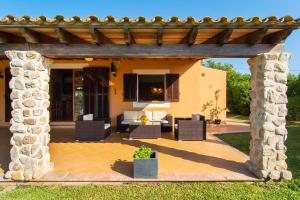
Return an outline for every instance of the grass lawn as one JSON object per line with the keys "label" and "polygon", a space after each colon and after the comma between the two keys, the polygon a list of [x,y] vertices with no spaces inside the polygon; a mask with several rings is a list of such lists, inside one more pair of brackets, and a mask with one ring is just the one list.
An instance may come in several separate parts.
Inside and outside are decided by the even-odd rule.
{"label": "grass lawn", "polygon": [[[14,199],[30,200],[41,199],[45,200],[50,199],[120,199],[124,200],[129,199],[179,199],[183,200],[188,199],[236,199],[258,199],[262,200],[266,199],[271,200],[296,200],[300,199],[300,122],[288,123],[288,128],[289,134],[287,142],[288,150],[288,165],[294,176],[294,180],[290,182],[284,182],[276,183],[272,182],[262,183],[241,183],[237,182],[231,183],[183,183],[141,184],[132,184],[112,186],[107,185],[101,186],[92,185],[67,187],[68,186],[50,186],[20,187],[0,197],[0,199]],[[249,145],[250,135],[247,133],[241,133],[239,134],[227,134],[219,137],[247,154],[249,152]],[[236,121],[247,120],[242,118]]]}

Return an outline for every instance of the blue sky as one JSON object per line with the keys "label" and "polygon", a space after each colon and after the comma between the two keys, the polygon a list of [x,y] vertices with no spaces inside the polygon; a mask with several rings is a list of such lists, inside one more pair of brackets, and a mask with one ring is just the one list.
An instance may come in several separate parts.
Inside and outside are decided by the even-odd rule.
{"label": "blue sky", "polygon": [[[178,16],[183,19],[190,15],[200,20],[203,16],[210,16],[216,18],[223,16],[231,18],[238,16],[243,16],[246,18],[253,16],[259,16],[263,18],[273,15],[280,17],[289,15],[295,18],[300,18],[300,0],[294,0],[228,0],[224,1],[218,0],[211,1],[197,0],[139,0],[86,0],[82,1],[76,0],[28,0],[24,1],[10,0],[0,0],[0,16],[11,15],[19,16],[29,15],[35,17],[42,15],[53,17],[57,15],[62,15],[69,17],[76,15],[83,17],[91,15],[96,15],[102,18],[111,14],[117,18],[125,16],[132,18],[139,16],[144,16],[150,19],[158,15],[168,19],[171,16]],[[300,74],[300,30],[293,33],[286,41],[286,51],[291,52],[292,56],[290,63],[290,73]],[[248,73],[248,66],[245,59],[217,59],[215,60],[233,64],[235,68],[244,73]]]}

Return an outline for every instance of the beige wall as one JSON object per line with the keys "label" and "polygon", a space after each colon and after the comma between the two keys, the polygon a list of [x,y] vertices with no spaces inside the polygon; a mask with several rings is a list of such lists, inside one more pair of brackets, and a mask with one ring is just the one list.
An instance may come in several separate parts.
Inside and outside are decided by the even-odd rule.
{"label": "beige wall", "polygon": [[[110,115],[114,125],[116,120],[117,115],[121,114],[125,110],[164,110],[176,117],[187,117],[194,113],[201,113],[202,104],[213,98],[215,90],[220,89],[221,91],[221,96],[219,102],[219,106],[226,108],[226,73],[222,71],[218,70],[201,67],[201,61],[178,59],[125,59],[117,63],[117,77],[110,76]],[[171,103],[168,108],[133,108],[133,102],[123,102],[123,73],[133,73],[133,70],[141,70],[145,69],[159,69],[168,70],[172,73],[176,73],[180,74],[179,85],[180,97],[180,101]],[[55,61],[52,67],[55,68],[79,68],[85,66],[90,66],[109,67],[111,61],[107,60],[101,60],[99,61],[86,62],[82,61],[65,61],[61,64],[62,61]],[[0,119],[0,124],[4,122],[4,79],[0,79],[0,87],[1,99],[0,104],[1,108]],[[225,120],[226,116],[225,110],[221,115],[221,119]]]}

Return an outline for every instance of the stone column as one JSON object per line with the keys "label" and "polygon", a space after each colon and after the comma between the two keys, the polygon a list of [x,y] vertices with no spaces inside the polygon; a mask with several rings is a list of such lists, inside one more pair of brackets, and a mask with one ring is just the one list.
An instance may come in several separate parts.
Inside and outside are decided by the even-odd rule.
{"label": "stone column", "polygon": [[285,118],[287,114],[287,98],[286,94],[287,88],[288,62],[290,55],[289,53],[274,54],[268,53],[263,53],[254,58],[249,59],[248,62],[250,66],[251,76],[251,112],[250,116],[251,126],[250,159],[251,160],[246,163],[248,168],[260,178],[276,180],[283,179],[291,179],[292,175],[290,171],[287,170],[286,157],[287,159],[286,152],[287,148],[284,144],[287,138],[286,120]]}
{"label": "stone column", "polygon": [[12,116],[10,130],[13,135],[11,139],[12,148],[10,152],[11,157],[11,161],[9,165],[9,170],[4,177],[19,181],[36,179],[48,172],[52,167],[50,159],[48,144],[50,139],[49,134],[50,129],[49,122],[49,113],[48,108],[50,104],[49,99],[49,69],[45,64],[44,59],[39,53],[32,51],[6,51],[6,55],[10,60],[10,67],[12,78],[9,84],[12,90],[11,94],[12,104]]}

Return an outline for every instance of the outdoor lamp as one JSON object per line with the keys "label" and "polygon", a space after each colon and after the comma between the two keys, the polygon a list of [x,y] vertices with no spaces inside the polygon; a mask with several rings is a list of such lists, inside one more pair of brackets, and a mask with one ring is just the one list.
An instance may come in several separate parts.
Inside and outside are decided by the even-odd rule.
{"label": "outdoor lamp", "polygon": [[111,74],[115,77],[116,77],[117,69],[116,70],[116,66],[112,61],[111,63]]}

